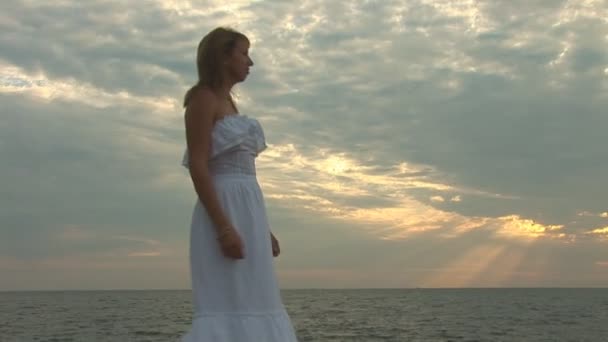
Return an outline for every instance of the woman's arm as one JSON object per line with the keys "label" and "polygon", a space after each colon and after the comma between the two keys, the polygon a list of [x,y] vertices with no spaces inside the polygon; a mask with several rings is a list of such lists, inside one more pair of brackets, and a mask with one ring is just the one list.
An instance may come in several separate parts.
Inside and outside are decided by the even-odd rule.
{"label": "woman's arm", "polygon": [[211,134],[213,127],[218,106],[218,101],[216,95],[208,89],[203,88],[195,91],[187,107],[185,115],[186,137],[188,149],[189,167],[191,177],[196,192],[200,201],[206,209],[219,235],[223,234],[224,230],[231,227],[231,223],[226,216],[221,207],[209,172],[208,163],[211,146]]}
{"label": "woman's arm", "polygon": [[227,257],[235,259],[244,259],[244,250],[243,243],[238,233],[224,213],[219,202],[209,171],[208,164],[211,147],[211,135],[218,104],[216,96],[209,89],[199,89],[192,97],[187,107],[185,115],[186,135],[188,150],[189,168],[194,187],[200,201],[204,206],[214,225],[223,254]]}

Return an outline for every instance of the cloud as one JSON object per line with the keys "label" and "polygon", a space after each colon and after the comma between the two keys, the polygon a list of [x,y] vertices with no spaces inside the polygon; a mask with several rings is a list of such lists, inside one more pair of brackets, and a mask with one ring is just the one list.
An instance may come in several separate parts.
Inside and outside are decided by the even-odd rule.
{"label": "cloud", "polygon": [[600,235],[606,237],[608,237],[608,226],[600,228],[598,228],[594,229],[589,232],[591,234],[595,234]]}
{"label": "cloud", "polygon": [[[374,235],[387,239],[402,239],[421,232],[436,230],[440,236],[448,237],[461,234],[472,229],[489,229],[502,238],[531,239],[542,237],[572,239],[571,234],[559,232],[565,225],[545,224],[513,214],[495,217],[489,216],[462,216],[450,207],[441,207],[446,201],[442,195],[434,195],[429,198],[422,195],[430,193],[462,193],[470,196],[499,197],[494,194],[486,194],[439,183],[440,175],[427,166],[400,163],[388,171],[380,172],[344,155],[328,154],[322,150],[315,156],[304,157],[293,145],[281,146],[271,146],[269,151],[260,157],[263,185],[268,198],[278,206],[301,209],[368,227]],[[451,195],[451,203],[458,204],[461,200],[459,195]],[[266,174],[275,175],[270,178]]]}

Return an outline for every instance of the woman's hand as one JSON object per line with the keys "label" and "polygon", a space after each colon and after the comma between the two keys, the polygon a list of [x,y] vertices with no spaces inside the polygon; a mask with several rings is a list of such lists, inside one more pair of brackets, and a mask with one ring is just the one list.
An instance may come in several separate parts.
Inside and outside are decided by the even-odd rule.
{"label": "woman's hand", "polygon": [[275,236],[274,236],[271,231],[270,235],[271,235],[272,253],[274,257],[277,257],[280,253],[280,248],[279,243]]}
{"label": "woman's hand", "polygon": [[230,227],[225,229],[219,234],[218,239],[223,253],[226,257],[234,259],[244,259],[244,250],[242,241],[240,236],[234,228]]}

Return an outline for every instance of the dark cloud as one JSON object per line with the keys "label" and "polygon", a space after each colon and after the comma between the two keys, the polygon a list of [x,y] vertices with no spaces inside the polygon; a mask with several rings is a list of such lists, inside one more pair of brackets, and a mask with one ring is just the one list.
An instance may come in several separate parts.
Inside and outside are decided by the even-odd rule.
{"label": "dark cloud", "polygon": [[30,73],[42,72],[52,79],[73,79],[110,92],[126,91],[133,94],[158,95],[177,95],[192,77],[183,77],[194,72],[195,47],[202,33],[195,28],[185,28],[180,21],[157,6],[128,6],[120,2],[72,2],[57,6],[17,2],[12,2],[4,7],[5,15],[17,19],[17,25],[2,28],[4,32],[0,37],[0,55],[6,62],[17,65]]}
{"label": "dark cloud", "polygon": [[[295,49],[314,66],[304,78],[285,73],[285,82],[302,91],[274,98],[272,93],[260,93],[256,98],[294,108],[308,115],[287,117],[270,133],[277,143],[294,143],[305,153],[324,147],[336,152],[347,151],[357,159],[385,167],[407,161],[433,166],[454,185],[517,198],[517,200],[472,200],[454,206],[463,213],[486,213],[490,216],[515,212],[548,222],[568,222],[581,207],[597,210],[608,200],[601,176],[608,171],[608,156],[602,147],[603,134],[608,122],[602,113],[607,104],[601,84],[605,80],[606,52],[598,47],[606,28],[599,18],[579,18],[562,24],[565,2],[552,2],[545,7],[538,4],[507,4],[488,2],[481,7],[481,15],[492,29],[478,35],[464,34],[457,28],[464,28],[469,24],[466,17],[442,17],[430,6],[411,6],[403,19],[410,31],[401,35],[381,30],[388,21],[381,21],[375,29],[365,33],[357,32],[368,25],[359,25],[354,32],[322,22],[314,33],[303,38],[308,50]],[[424,28],[429,36],[419,40],[415,28]],[[373,48],[373,43],[391,42],[381,48]],[[446,88],[445,81],[454,81],[454,89]],[[357,17],[367,23],[365,14]],[[564,52],[563,66],[558,60]],[[513,14],[505,20],[504,12]]]}

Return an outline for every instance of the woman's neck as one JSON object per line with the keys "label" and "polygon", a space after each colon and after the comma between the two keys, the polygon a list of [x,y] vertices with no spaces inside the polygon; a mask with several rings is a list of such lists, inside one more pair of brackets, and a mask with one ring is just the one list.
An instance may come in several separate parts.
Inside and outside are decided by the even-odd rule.
{"label": "woman's neck", "polygon": [[231,93],[233,86],[237,83],[229,79],[227,79],[222,86],[219,87],[217,91],[218,95],[219,96],[223,98],[231,98]]}

